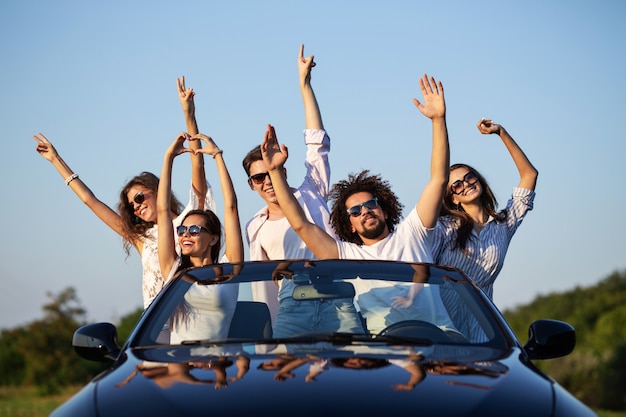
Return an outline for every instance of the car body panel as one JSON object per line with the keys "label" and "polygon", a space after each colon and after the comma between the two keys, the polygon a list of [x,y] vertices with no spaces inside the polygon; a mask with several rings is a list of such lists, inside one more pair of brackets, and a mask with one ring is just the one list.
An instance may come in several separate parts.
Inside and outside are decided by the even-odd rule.
{"label": "car body panel", "polygon": [[[255,312],[246,305],[244,317],[232,318],[231,324],[258,326],[254,333],[230,331],[227,338],[210,338],[171,343],[163,337],[164,329],[171,332],[176,328],[171,319],[181,307],[194,302],[188,295],[195,286],[245,284],[247,279],[276,279],[272,272],[285,266],[272,262],[247,262],[238,266],[225,266],[219,271],[203,268],[186,271],[161,293],[144,314],[124,346],[116,347],[111,325],[104,323],[86,326],[76,331],[74,339],[76,350],[84,357],[112,361],[111,367],[53,413],[53,417],[76,416],[121,417],[135,415],[166,416],[323,415],[392,416],[595,416],[593,412],[535,366],[530,358],[566,356],[575,346],[574,329],[565,323],[554,320],[539,320],[531,326],[531,339],[523,347],[496,307],[459,271],[443,266],[376,261],[318,261],[312,266],[305,261],[288,261],[296,275],[308,274],[308,284],[299,287],[302,299],[316,299],[323,303],[329,299],[356,296],[355,305],[365,293],[359,283],[347,278],[356,275],[375,284],[372,290],[385,294],[417,284],[420,291],[435,285],[445,308],[453,318],[453,326],[466,329],[447,332],[447,324],[432,328],[423,325],[423,315],[394,322],[382,331],[370,333],[367,320],[365,333],[310,332],[281,338],[272,338]],[[395,312],[386,305],[386,317],[400,317],[408,311]],[[377,286],[382,278],[399,280],[392,286]],[[425,303],[427,292],[420,292],[415,302]],[[472,321],[470,326],[458,321],[460,305],[463,320]],[[239,302],[244,302],[245,292],[240,289]],[[340,285],[331,284],[339,277]]]}

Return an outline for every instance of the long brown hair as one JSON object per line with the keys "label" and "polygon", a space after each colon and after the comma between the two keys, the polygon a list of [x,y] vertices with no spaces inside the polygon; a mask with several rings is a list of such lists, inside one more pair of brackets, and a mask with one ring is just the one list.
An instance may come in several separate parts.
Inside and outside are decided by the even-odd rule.
{"label": "long brown hair", "polygon": [[[144,172],[134,177],[124,186],[120,192],[118,207],[118,213],[122,220],[122,234],[124,250],[127,256],[130,254],[130,250],[140,236],[145,236],[146,231],[154,225],[154,222],[146,222],[135,215],[133,205],[128,203],[128,192],[133,186],[138,185],[145,187],[153,193],[156,199],[159,181],[159,178],[149,172]],[[171,200],[170,204],[174,213],[180,214],[184,208],[183,204],[172,194]]]}
{"label": "long brown hair", "polygon": [[[440,216],[449,216],[456,226],[456,237],[453,249],[458,249],[465,251],[468,240],[473,237],[471,233],[474,227],[474,221],[464,210],[461,204],[455,204],[453,201],[453,194],[449,186],[447,187],[442,206],[440,210]],[[490,216],[496,219],[496,221],[503,221],[506,217],[506,210],[496,212],[498,203],[494,193],[483,176],[474,168],[466,164],[451,164],[450,172],[460,168],[464,168],[475,173],[482,189],[482,192],[479,198],[481,204],[485,212]]]}

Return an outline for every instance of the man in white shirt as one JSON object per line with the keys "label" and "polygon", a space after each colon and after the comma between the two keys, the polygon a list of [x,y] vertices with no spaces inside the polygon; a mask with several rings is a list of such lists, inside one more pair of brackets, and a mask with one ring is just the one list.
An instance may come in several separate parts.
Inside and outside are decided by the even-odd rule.
{"label": "man in white shirt", "polygon": [[414,208],[404,220],[400,221],[402,206],[388,184],[377,175],[372,175],[366,170],[336,184],[331,191],[330,198],[333,202],[330,220],[337,238],[309,220],[289,188],[283,166],[288,156],[287,146],[280,147],[273,127],[269,125],[261,149],[273,186],[275,196],[291,226],[316,256],[321,259],[379,259],[418,262],[432,262],[431,244],[432,236],[448,181],[449,171],[449,148],[445,114],[445,102],[442,83],[425,74],[419,81],[424,103],[414,98],[414,103],[421,113],[432,121],[432,141],[431,176]]}
{"label": "man in white shirt", "polygon": [[[304,45],[301,45],[298,60],[300,86],[305,112],[305,127],[304,136],[307,149],[305,162],[306,174],[303,183],[297,188],[289,188],[289,192],[301,209],[306,219],[334,236],[329,221],[330,214],[327,203],[330,183],[330,166],[328,160],[328,154],[330,150],[330,139],[324,128],[318,104],[311,85],[311,71],[315,64],[313,56],[304,57]],[[242,162],[248,177],[248,185],[265,201],[266,206],[259,210],[246,225],[246,235],[250,248],[250,260],[312,259],[316,257],[291,227],[276,197],[268,169],[262,157],[259,145],[248,153]],[[301,332],[322,330],[355,332],[362,331],[362,326],[351,299],[326,300],[324,305],[319,305],[319,301],[298,301],[293,305],[292,293],[295,285],[290,279],[279,280],[280,290],[270,282],[260,282],[252,284],[253,298],[257,301],[262,301],[268,304],[274,325],[274,336],[278,337],[290,335]],[[303,317],[310,317],[311,326],[302,320],[277,321],[278,308],[303,309],[300,313]],[[325,316],[325,320],[315,320],[316,315]],[[323,322],[327,324],[319,328],[315,323]],[[345,316],[337,323],[337,314]],[[287,172],[285,168],[281,168],[286,179]]]}

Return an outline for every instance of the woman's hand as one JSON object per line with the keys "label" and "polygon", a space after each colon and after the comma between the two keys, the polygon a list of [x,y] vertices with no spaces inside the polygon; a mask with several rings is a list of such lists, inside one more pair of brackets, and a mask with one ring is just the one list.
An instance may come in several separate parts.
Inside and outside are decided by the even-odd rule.
{"label": "woman's hand", "polygon": [[172,143],[166,152],[166,155],[173,157],[180,155],[180,154],[188,152],[195,153],[194,150],[184,146],[184,142],[187,140],[192,140],[189,134],[185,132],[180,132]]}
{"label": "woman's hand", "polygon": [[196,155],[198,153],[210,154],[209,155],[213,156],[217,153],[222,151],[215,143],[211,137],[201,133],[197,133],[199,134],[189,137],[189,141],[195,140],[199,140],[205,143],[205,147],[200,149],[196,149],[195,151]]}
{"label": "woman's hand", "polygon": [[187,114],[195,114],[195,109],[194,98],[195,94],[192,88],[185,88],[185,79],[183,75],[181,78],[177,79],[177,84],[179,97],[183,110]]}
{"label": "woman's hand", "polygon": [[478,123],[477,126],[478,130],[483,134],[500,134],[502,128],[500,125],[496,124],[490,119],[481,118]]}
{"label": "woman's hand", "polygon": [[54,147],[44,135],[40,133],[32,137],[38,142],[36,150],[39,154],[47,160],[51,162],[54,158],[58,157],[58,153]]}

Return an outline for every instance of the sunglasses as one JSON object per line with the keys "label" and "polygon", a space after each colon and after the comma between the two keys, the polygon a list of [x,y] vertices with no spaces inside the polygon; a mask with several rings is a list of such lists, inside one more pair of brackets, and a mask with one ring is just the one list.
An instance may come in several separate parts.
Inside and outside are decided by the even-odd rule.
{"label": "sunglasses", "polygon": [[248,180],[253,182],[258,185],[262,184],[265,180],[266,177],[269,177],[269,173],[267,172],[263,172],[265,173],[260,173],[250,176],[249,176]]}
{"label": "sunglasses", "polygon": [[188,226],[181,225],[176,228],[177,235],[180,237],[182,236],[188,231],[189,235],[193,237],[195,237],[199,235],[202,230],[206,231],[207,233],[211,233],[208,229],[202,226],[198,225],[194,225]]}
{"label": "sunglasses", "polygon": [[471,185],[475,184],[478,180],[476,173],[470,171],[465,174],[462,180],[458,180],[452,183],[450,187],[452,194],[461,194],[466,188],[466,184]]}
{"label": "sunglasses", "polygon": [[133,198],[131,202],[127,203],[130,205],[128,206],[133,206],[133,202],[140,205],[141,204],[145,201],[146,196],[145,196],[143,191],[139,191]]}
{"label": "sunglasses", "polygon": [[377,208],[378,206],[378,202],[376,197],[357,205],[350,207],[347,211],[348,214],[353,217],[357,217],[361,215],[362,211],[363,206],[364,207],[369,210],[373,210]]}

